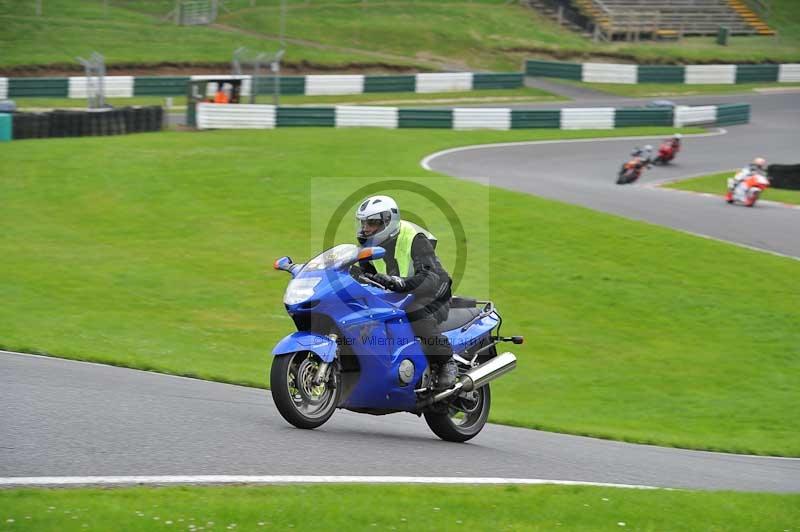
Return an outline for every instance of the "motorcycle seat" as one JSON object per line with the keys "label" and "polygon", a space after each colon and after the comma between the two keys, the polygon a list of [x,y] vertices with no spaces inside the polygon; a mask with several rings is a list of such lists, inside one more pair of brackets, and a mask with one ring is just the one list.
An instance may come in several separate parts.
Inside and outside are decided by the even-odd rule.
{"label": "motorcycle seat", "polygon": [[450,308],[447,319],[438,326],[441,331],[449,331],[463,326],[481,313],[481,310],[477,308]]}

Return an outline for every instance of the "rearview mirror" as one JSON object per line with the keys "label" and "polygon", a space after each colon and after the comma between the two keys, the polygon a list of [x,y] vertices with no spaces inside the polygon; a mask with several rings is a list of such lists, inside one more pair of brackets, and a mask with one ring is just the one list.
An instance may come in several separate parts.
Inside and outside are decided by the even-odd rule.
{"label": "rearview mirror", "polygon": [[289,256],[285,256],[276,260],[273,264],[274,269],[279,270],[290,272],[293,264],[292,260]]}
{"label": "rearview mirror", "polygon": [[357,259],[359,261],[366,261],[377,260],[383,258],[385,254],[385,249],[381,247],[376,246],[372,247],[366,247],[361,249],[358,254]]}

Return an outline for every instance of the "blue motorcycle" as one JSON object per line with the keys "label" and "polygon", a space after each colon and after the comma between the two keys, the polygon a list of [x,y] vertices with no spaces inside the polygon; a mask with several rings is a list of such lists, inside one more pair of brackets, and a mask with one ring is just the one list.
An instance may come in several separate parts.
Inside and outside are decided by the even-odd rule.
{"label": "blue motorcycle", "polygon": [[288,271],[292,277],[284,296],[285,307],[298,330],[284,338],[272,350],[274,357],[270,374],[271,393],[278,410],[287,421],[298,428],[313,429],[325,423],[337,408],[375,415],[404,412],[422,415],[433,432],[446,441],[465,442],[479,433],[488,419],[491,400],[489,382],[514,369],[517,358],[511,353],[498,354],[496,347],[499,342],[523,343],[523,337],[503,337],[499,335],[502,319],[491,301],[452,297],[448,319],[439,326],[451,343],[459,370],[457,382],[448,388],[440,389],[404,311],[414,299],[413,295],[388,291],[365,277],[351,275],[351,266],[359,262],[381,259],[386,251],[380,247],[359,248],[351,244],[342,244],[329,249],[304,264],[294,264],[288,256],[275,260],[274,269]]}

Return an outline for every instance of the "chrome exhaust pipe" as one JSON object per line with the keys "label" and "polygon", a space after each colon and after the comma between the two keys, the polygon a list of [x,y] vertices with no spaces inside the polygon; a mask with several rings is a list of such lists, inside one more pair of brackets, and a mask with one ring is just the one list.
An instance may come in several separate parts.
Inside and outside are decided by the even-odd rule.
{"label": "chrome exhaust pipe", "polygon": [[516,366],[516,356],[509,352],[501,354],[482,364],[474,368],[461,377],[455,385],[448,389],[444,390],[425,400],[418,403],[418,408],[423,408],[447,398],[462,391],[467,392],[481,387],[493,380],[513,370]]}
{"label": "chrome exhaust pipe", "polygon": [[513,370],[516,366],[516,356],[509,352],[505,352],[478,366],[469,371],[459,380],[459,384],[462,384],[461,390],[467,392],[481,387],[493,380]]}

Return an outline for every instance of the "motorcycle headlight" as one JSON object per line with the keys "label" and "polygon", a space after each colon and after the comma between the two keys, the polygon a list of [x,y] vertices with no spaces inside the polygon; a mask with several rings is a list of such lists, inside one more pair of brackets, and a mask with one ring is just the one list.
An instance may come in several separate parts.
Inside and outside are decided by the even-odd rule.
{"label": "motorcycle headlight", "polygon": [[321,278],[317,277],[315,278],[307,278],[293,279],[289,284],[285,293],[284,299],[284,303],[288,305],[292,305],[300,303],[308,299],[313,295],[315,286],[321,281]]}

